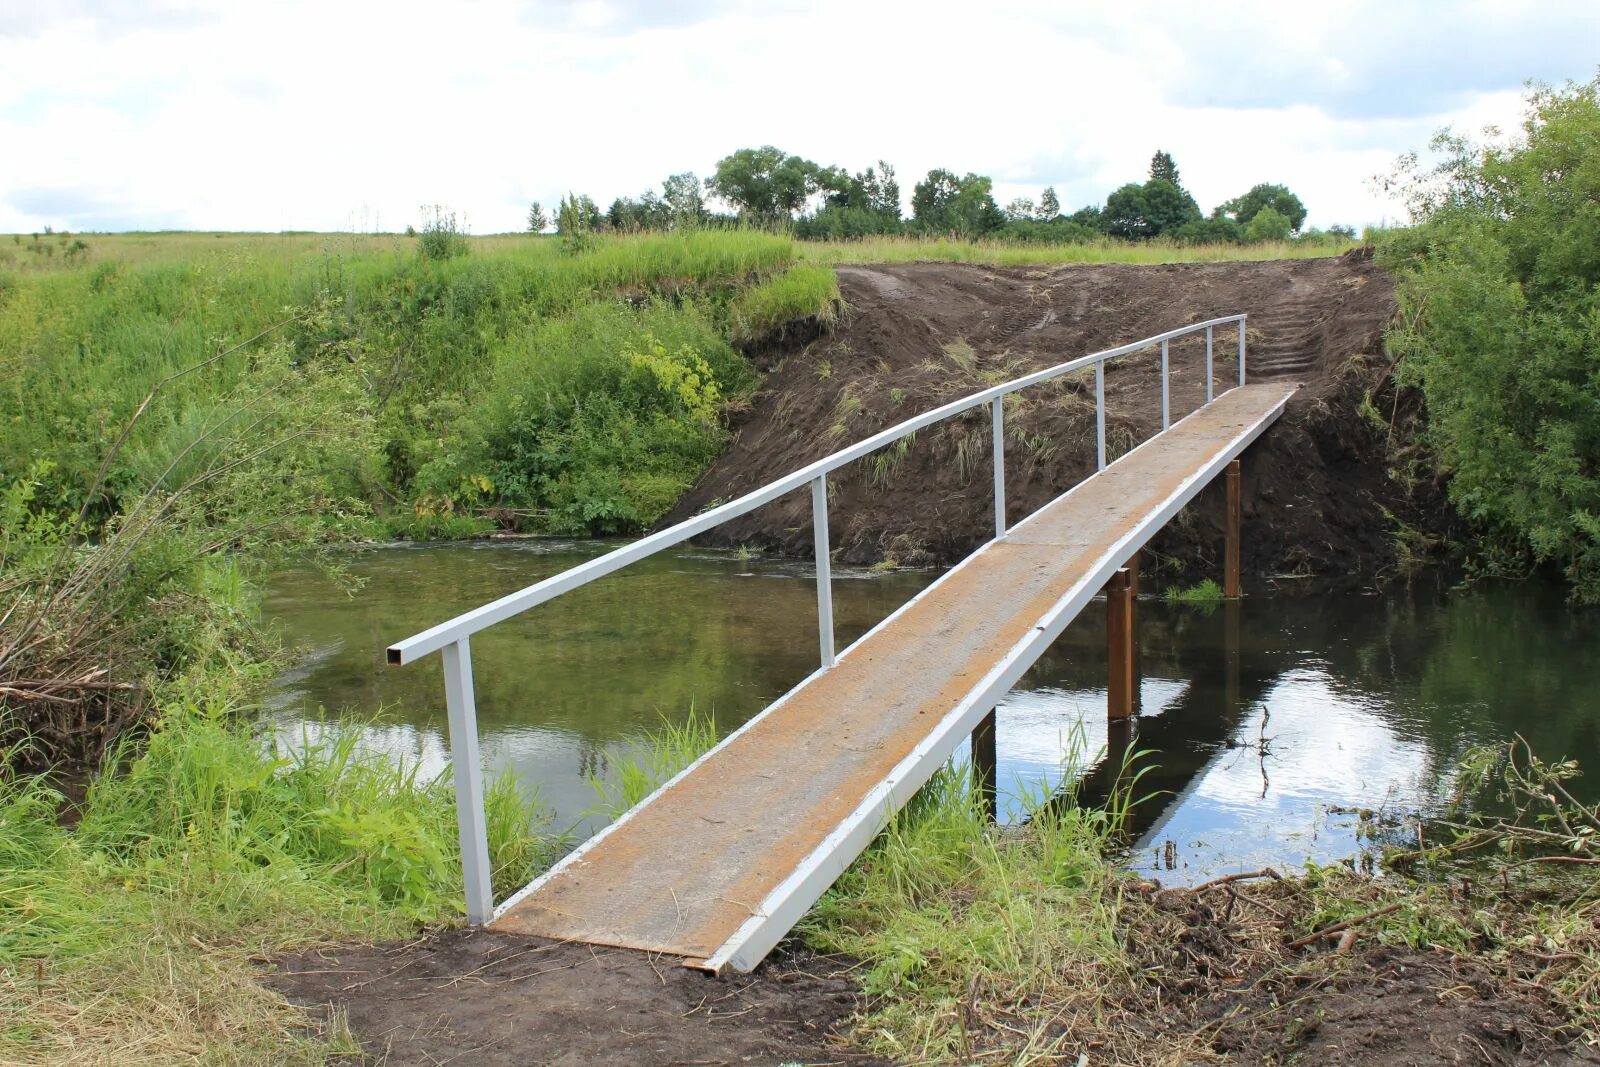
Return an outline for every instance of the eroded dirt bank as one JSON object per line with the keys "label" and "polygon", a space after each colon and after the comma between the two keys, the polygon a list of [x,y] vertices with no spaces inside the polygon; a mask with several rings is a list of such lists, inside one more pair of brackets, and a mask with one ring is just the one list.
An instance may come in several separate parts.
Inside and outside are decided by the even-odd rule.
{"label": "eroded dirt bank", "polygon": [[[791,348],[736,420],[735,440],[664,521],[670,523],[748,490],[907,417],[1013,376],[1192,322],[1241,311],[1250,315],[1247,365],[1253,380],[1275,377],[1305,383],[1283,419],[1245,457],[1245,569],[1251,574],[1380,575],[1396,566],[1396,529],[1416,530],[1410,547],[1438,536],[1445,524],[1442,492],[1409,474],[1405,448],[1418,416],[1414,401],[1395,397],[1381,334],[1395,307],[1391,279],[1363,255],[1313,260],[1155,266],[1104,264],[1035,268],[926,264],[839,268],[848,313],[836,330]],[[975,411],[919,433],[904,451],[888,450],[832,477],[833,544],[845,561],[952,562],[992,533],[988,412]],[[1093,372],[1030,389],[1007,412],[1008,510],[1014,522],[1090,474],[1095,461]],[[1160,418],[1159,361],[1154,352],[1108,365],[1108,436],[1113,457],[1158,430]],[[1219,485],[1208,491],[1150,546],[1172,574],[1215,568],[1220,548],[1222,514]],[[757,545],[803,555],[811,551],[809,497],[797,493],[714,532],[713,543]],[[1197,336],[1171,346],[1173,418],[1191,411],[1204,397],[1203,340]],[[1217,388],[1237,378],[1234,335],[1217,331]]]}

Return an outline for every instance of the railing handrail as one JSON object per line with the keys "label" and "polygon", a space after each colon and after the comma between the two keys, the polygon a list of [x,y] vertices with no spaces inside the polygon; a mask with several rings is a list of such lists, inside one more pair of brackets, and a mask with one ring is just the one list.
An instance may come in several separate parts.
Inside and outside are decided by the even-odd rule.
{"label": "railing handrail", "polygon": [[818,606],[820,668],[830,669],[835,662],[826,479],[829,473],[930,425],[985,404],[992,406],[995,527],[997,540],[1006,534],[1003,397],[1014,392],[1091,365],[1095,368],[1097,466],[1107,467],[1105,371],[1106,361],[1159,345],[1161,356],[1161,430],[1170,427],[1169,340],[1192,333],[1205,331],[1206,404],[1213,400],[1213,328],[1237,322],[1239,385],[1245,384],[1246,314],[1211,319],[1065,362],[980,391],[923,413],[831,454],[747,494],[449,620],[388,647],[388,663],[402,665],[434,651],[441,651],[468,921],[474,924],[486,923],[495,914],[470,649],[470,635],[681,542],[809,484],[811,488]]}
{"label": "railing handrail", "polygon": [[1181,336],[1237,322],[1242,332],[1247,315],[1242,313],[1207,320],[1067,361],[957,399],[904,421],[828,455],[744,495],[636,541],[453,618],[389,646],[386,658],[391,665],[405,665],[495,624],[656,553],[676,545],[805,486],[832,471],[938,422],[1056,377],[1161,344]]}

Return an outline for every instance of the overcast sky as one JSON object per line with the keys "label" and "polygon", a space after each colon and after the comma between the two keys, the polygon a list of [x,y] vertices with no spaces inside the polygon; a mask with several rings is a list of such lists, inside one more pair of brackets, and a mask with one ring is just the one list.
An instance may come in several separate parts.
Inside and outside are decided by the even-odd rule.
{"label": "overcast sky", "polygon": [[521,228],[529,200],[552,204],[569,188],[599,200],[640,193],[675,171],[711,172],[719,156],[762,143],[856,171],[883,157],[898,169],[904,193],[932,166],[992,175],[1000,203],[1053,184],[1068,212],[1144,175],[1155,148],[1172,152],[1186,184],[1205,210],[1263,180],[1286,183],[1309,205],[1311,225],[1374,223],[1397,213],[1369,181],[1445,123],[1467,130],[1518,123],[1524,80],[1590,80],[1600,59],[1600,1],[1207,3],[944,2],[623,0],[445,2],[0,0],[0,231],[155,228],[397,230],[418,220],[420,204],[445,203],[479,233]]}

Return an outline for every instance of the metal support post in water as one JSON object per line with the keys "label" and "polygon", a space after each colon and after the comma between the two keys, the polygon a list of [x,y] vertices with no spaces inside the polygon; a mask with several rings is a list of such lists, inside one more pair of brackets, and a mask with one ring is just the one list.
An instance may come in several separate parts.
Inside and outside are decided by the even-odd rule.
{"label": "metal support post in water", "polygon": [[1205,365],[1206,387],[1206,403],[1212,402],[1214,396],[1213,367],[1213,327],[1207,326],[1205,332]]}
{"label": "metal support post in water", "polygon": [[971,735],[972,769],[974,789],[985,817],[991,821],[997,818],[997,763],[996,712],[992,709],[976,726]]}
{"label": "metal support post in water", "polygon": [[1106,448],[1104,370],[1104,361],[1100,360],[1095,363],[1096,373],[1096,416],[1097,438],[1097,470],[1103,470],[1106,465]]}
{"label": "metal support post in water", "polygon": [[1240,476],[1241,462],[1235,458],[1228,465],[1225,476],[1226,488],[1226,524],[1224,566],[1224,595],[1228,598],[1238,598],[1241,594],[1240,569],[1240,547],[1242,516],[1242,500]]}
{"label": "metal support post in water", "polygon": [[1224,714],[1232,717],[1235,722],[1244,712],[1241,699],[1241,649],[1240,628],[1242,605],[1239,601],[1230,601],[1223,604],[1224,645]]}
{"label": "metal support post in water", "polygon": [[835,652],[831,595],[831,567],[827,504],[826,474],[817,476],[812,482],[812,500],[815,556],[816,563],[819,639],[821,664],[825,669],[835,664]]}
{"label": "metal support post in water", "polygon": [[1246,319],[1242,316],[1239,321],[1238,338],[1238,361],[1239,385],[1243,386],[1246,382]]}
{"label": "metal support post in water", "polygon": [[1134,637],[1132,599],[1133,584],[1128,567],[1116,571],[1106,585],[1108,670],[1107,715],[1110,720],[1131,718],[1135,714],[1134,697],[1137,681],[1134,672]]}
{"label": "metal support post in water", "polygon": [[995,535],[997,539],[1003,537],[1006,531],[1003,410],[1002,405],[1003,397],[997,397],[992,402],[992,436],[993,440]]}
{"label": "metal support post in water", "polygon": [[1132,670],[1133,684],[1133,706],[1135,714],[1142,710],[1142,650],[1140,637],[1138,600],[1140,583],[1139,579],[1141,558],[1141,552],[1135,552],[1128,560],[1125,566],[1129,573],[1129,627],[1131,635]]}
{"label": "metal support post in water", "polygon": [[1161,395],[1162,427],[1163,431],[1170,427],[1169,374],[1169,344],[1168,340],[1163,340],[1160,347],[1161,355]]}
{"label": "metal support post in water", "polygon": [[442,648],[452,770],[455,786],[459,838],[465,885],[467,921],[475,926],[487,923],[493,915],[493,898],[470,651],[468,639],[463,638]]}

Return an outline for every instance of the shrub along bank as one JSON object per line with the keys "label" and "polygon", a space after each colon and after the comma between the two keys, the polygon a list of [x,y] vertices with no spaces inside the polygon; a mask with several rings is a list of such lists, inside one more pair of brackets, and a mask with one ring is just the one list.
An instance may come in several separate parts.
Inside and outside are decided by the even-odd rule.
{"label": "shrub along bank", "polygon": [[1388,339],[1401,382],[1418,386],[1426,397],[1431,441],[1456,503],[1481,533],[1475,560],[1489,572],[1518,573],[1542,564],[1564,571],[1578,600],[1600,604],[1600,150],[1600,82],[1599,78],[1583,85],[1533,91],[1521,134],[1489,147],[1446,133],[1434,142],[1444,161],[1427,171],[1409,159],[1398,176],[1418,223],[1380,244],[1381,259],[1397,272],[1400,313]]}

